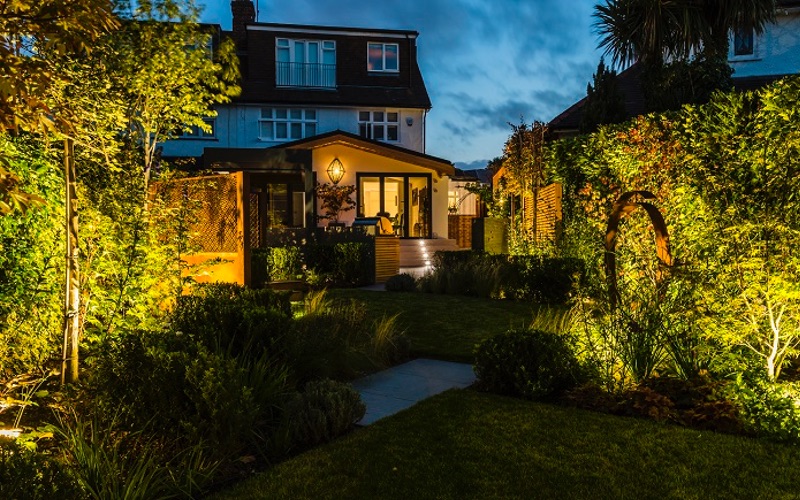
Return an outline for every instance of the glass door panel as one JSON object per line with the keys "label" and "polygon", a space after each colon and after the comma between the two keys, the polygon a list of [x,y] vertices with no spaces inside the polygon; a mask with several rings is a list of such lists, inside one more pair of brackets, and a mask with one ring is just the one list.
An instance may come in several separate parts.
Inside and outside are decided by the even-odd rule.
{"label": "glass door panel", "polygon": [[360,182],[359,189],[360,193],[359,200],[360,198],[359,215],[363,217],[375,217],[381,210],[381,192],[380,183],[381,179],[377,177],[363,177]]}
{"label": "glass door panel", "polygon": [[408,236],[425,238],[429,237],[430,227],[430,200],[428,182],[428,178],[414,177],[409,177],[410,202],[409,215]]}

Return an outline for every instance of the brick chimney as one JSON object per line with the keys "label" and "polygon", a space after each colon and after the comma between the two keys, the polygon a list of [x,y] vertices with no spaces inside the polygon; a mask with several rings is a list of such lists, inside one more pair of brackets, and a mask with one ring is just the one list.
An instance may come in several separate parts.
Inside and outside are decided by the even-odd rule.
{"label": "brick chimney", "polygon": [[241,45],[246,38],[246,24],[254,22],[255,18],[255,9],[252,0],[232,0],[231,3],[233,39],[236,41],[237,45]]}

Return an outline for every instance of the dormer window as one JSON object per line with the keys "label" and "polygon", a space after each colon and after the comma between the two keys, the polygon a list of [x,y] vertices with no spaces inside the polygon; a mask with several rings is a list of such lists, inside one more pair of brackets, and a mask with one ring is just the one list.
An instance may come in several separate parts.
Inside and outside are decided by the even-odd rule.
{"label": "dormer window", "polygon": [[276,87],[332,88],[336,88],[336,48],[335,41],[329,40],[304,40],[281,38],[276,38]]}
{"label": "dormer window", "polygon": [[368,72],[380,72],[395,73],[399,72],[399,46],[395,43],[380,43],[370,42],[368,45]]}

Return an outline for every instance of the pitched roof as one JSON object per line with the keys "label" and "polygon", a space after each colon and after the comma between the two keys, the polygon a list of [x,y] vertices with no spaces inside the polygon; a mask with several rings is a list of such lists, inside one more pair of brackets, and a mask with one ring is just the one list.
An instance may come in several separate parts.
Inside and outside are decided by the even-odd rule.
{"label": "pitched roof", "polygon": [[[616,76],[617,87],[623,98],[626,114],[631,117],[644,114],[646,110],[641,78],[642,69],[640,64],[634,64]],[[553,131],[571,131],[579,129],[587,99],[585,96],[551,120],[547,126]]]}
{"label": "pitched roof", "polygon": [[454,176],[455,168],[452,163],[444,159],[385,143],[361,137],[357,135],[339,130],[334,131],[272,147],[268,149],[310,150],[333,145],[341,145],[383,156],[433,170],[443,175]]}

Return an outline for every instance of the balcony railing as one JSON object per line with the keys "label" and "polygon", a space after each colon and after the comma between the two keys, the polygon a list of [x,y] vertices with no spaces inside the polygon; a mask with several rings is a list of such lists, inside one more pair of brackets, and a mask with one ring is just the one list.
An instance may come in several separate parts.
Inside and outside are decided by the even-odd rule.
{"label": "balcony railing", "polygon": [[336,88],[336,64],[276,62],[276,85],[280,87],[330,88]]}

